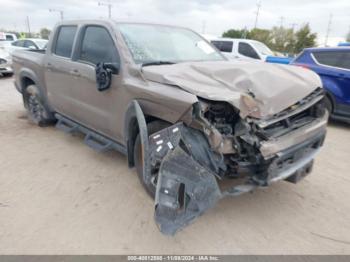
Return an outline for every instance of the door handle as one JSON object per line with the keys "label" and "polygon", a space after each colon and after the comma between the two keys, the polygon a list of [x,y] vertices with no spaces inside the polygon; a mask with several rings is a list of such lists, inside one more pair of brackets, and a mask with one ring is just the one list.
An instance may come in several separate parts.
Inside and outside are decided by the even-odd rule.
{"label": "door handle", "polygon": [[51,71],[53,67],[51,63],[47,63],[46,65],[46,69],[49,71]]}
{"label": "door handle", "polygon": [[74,76],[78,76],[77,77],[81,76],[81,74],[77,69],[73,69],[69,71],[70,74]]}

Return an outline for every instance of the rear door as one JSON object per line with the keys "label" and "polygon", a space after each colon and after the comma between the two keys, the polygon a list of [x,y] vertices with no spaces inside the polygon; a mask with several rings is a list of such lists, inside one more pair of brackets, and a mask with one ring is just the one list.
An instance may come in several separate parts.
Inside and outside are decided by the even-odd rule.
{"label": "rear door", "polygon": [[49,102],[57,112],[69,116],[75,106],[75,102],[72,98],[72,89],[76,83],[76,77],[74,76],[73,65],[73,61],[71,60],[73,47],[77,33],[78,25],[63,25],[56,29],[56,31],[51,49],[46,56],[44,63],[45,76]]}
{"label": "rear door", "polygon": [[350,103],[350,50],[341,50],[337,51],[316,51],[312,53],[313,57],[319,68],[314,70],[324,78],[322,79],[329,79],[334,82],[337,86],[339,90],[332,90],[335,92],[334,94],[339,102],[344,103]]}

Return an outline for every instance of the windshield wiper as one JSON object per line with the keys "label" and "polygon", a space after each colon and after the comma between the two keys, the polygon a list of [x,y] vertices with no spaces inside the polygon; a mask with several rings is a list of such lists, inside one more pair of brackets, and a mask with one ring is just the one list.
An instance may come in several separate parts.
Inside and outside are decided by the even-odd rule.
{"label": "windshield wiper", "polygon": [[167,61],[152,61],[143,63],[142,64],[141,66],[143,67],[146,66],[161,65],[170,65],[175,64],[175,62]]}

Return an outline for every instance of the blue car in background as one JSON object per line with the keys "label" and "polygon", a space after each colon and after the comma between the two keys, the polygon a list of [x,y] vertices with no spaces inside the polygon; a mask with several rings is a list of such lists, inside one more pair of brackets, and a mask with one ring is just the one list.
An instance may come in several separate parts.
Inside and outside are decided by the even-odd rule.
{"label": "blue car in background", "polygon": [[325,89],[327,93],[325,101],[327,109],[328,109],[333,119],[350,122],[350,47],[337,47],[335,48],[310,48],[306,49],[296,58],[290,64],[295,65],[310,69],[317,73],[321,78]]}

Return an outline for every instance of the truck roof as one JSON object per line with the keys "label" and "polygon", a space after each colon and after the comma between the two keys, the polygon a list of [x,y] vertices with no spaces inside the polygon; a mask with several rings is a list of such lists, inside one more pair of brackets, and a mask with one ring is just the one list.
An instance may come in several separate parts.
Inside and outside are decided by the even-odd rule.
{"label": "truck roof", "polygon": [[341,47],[319,47],[305,48],[304,51],[312,52],[319,51],[336,51],[343,50],[350,51],[350,47],[343,46]]}
{"label": "truck roof", "polygon": [[115,25],[122,24],[132,24],[149,25],[164,26],[178,28],[184,28],[189,29],[186,27],[172,24],[154,23],[150,22],[134,21],[123,20],[105,19],[80,19],[78,20],[67,20],[60,22],[57,23],[56,26],[62,25],[79,24],[91,24],[96,23],[115,24]]}

